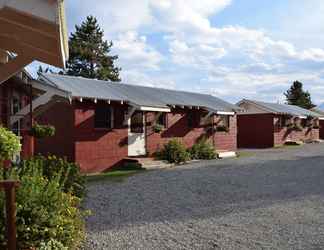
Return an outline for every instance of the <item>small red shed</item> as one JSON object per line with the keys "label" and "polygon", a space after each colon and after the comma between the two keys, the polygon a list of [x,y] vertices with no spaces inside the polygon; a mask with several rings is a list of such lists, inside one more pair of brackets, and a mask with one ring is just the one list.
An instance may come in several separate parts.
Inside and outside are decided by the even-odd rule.
{"label": "small red shed", "polygon": [[237,119],[238,133],[238,147],[243,148],[265,148],[282,145],[289,141],[299,141],[318,140],[320,135],[320,123],[324,118],[324,116],[309,110],[304,109],[297,106],[277,103],[270,103],[244,99],[237,104],[240,108],[244,109],[244,112],[240,112]]}

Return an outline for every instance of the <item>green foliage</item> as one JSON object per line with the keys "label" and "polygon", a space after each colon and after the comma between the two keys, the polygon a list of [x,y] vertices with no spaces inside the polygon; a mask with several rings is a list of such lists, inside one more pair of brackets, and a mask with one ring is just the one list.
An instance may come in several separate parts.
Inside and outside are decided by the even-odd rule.
{"label": "green foliage", "polygon": [[68,248],[63,246],[64,245],[60,242],[56,240],[52,239],[47,242],[42,242],[40,245],[39,250],[68,250]]}
{"label": "green foliage", "polygon": [[189,151],[192,159],[203,159],[207,160],[214,159],[216,158],[216,154],[214,146],[205,139],[201,140],[197,143],[193,145],[193,146]]}
{"label": "green foliage", "polygon": [[297,81],[295,81],[288,91],[283,94],[286,96],[287,103],[291,105],[296,105],[303,108],[308,109],[315,107],[315,106],[312,102],[310,94],[308,91],[304,91],[303,89],[303,85],[301,82]]}
{"label": "green foliage", "polygon": [[74,76],[82,76],[87,78],[91,78],[103,80],[120,81],[119,74],[120,68],[114,66],[114,61],[118,59],[118,56],[110,56],[109,54],[113,43],[111,42],[104,41],[104,32],[99,26],[96,18],[92,16],[88,16],[86,20],[79,26],[75,26],[76,30],[75,33],[72,33],[69,40],[69,47],[70,51],[69,55],[69,59],[67,63],[67,74]]}
{"label": "green foliage", "polygon": [[50,180],[55,179],[59,177],[58,181],[64,192],[70,192],[74,195],[80,198],[84,197],[85,189],[85,178],[81,175],[79,166],[75,163],[69,162],[64,159],[53,156],[46,156],[48,157],[40,156],[36,156],[27,160],[21,161],[18,165],[20,177],[26,175],[32,169],[39,169],[44,176],[46,178]]}
{"label": "green foliage", "polygon": [[47,125],[44,125],[34,124],[30,131],[31,135],[39,139],[47,137],[51,137],[55,135],[55,127]]}
{"label": "green foliage", "polygon": [[0,161],[7,160],[11,158],[12,158],[13,155],[20,152],[21,150],[20,138],[17,136],[12,132],[5,128],[0,126]]}
{"label": "green foliage", "polygon": [[163,131],[164,127],[163,125],[159,124],[155,124],[153,127],[153,131],[156,133],[161,133]]}
{"label": "green foliage", "polygon": [[169,162],[179,164],[187,161],[190,160],[190,153],[188,152],[187,151],[185,147],[181,142],[176,139],[173,139],[168,142],[168,143],[164,145],[164,147],[159,153],[159,158],[160,158]]}
{"label": "green foliage", "polygon": [[[38,166],[27,169],[22,169],[15,167],[11,168],[8,173],[11,179],[18,179],[21,184],[16,193],[17,213],[17,240],[19,249],[27,249],[33,247],[38,248],[46,242],[55,241],[56,243],[60,242],[65,247],[69,249],[76,249],[81,243],[84,238],[84,218],[88,212],[83,212],[79,209],[80,203],[80,199],[74,196],[70,193],[63,192],[60,182],[62,177],[59,175],[49,180],[45,178],[42,170]],[[2,220],[0,227],[0,231],[4,233],[4,224]],[[3,237],[0,237],[0,247],[4,245]]]}

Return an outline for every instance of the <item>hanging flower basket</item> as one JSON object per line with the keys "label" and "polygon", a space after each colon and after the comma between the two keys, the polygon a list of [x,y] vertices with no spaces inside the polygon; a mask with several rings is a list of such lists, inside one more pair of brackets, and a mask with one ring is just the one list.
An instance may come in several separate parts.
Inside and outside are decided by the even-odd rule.
{"label": "hanging flower basket", "polygon": [[164,127],[163,125],[159,124],[155,124],[153,127],[153,131],[156,133],[161,133],[163,131]]}
{"label": "hanging flower basket", "polygon": [[229,132],[229,128],[225,126],[221,125],[219,126],[217,126],[216,129],[218,132]]}
{"label": "hanging flower basket", "polygon": [[42,125],[36,124],[31,128],[30,135],[33,136],[39,139],[47,137],[51,137],[55,135],[55,127],[48,125]]}

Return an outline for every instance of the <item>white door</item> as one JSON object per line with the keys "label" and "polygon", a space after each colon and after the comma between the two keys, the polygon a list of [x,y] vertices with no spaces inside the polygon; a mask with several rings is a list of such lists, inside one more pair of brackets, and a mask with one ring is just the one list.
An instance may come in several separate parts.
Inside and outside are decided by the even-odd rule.
{"label": "white door", "polygon": [[146,155],[145,134],[145,117],[144,113],[140,111],[137,111],[129,118],[128,123],[128,156],[142,156]]}

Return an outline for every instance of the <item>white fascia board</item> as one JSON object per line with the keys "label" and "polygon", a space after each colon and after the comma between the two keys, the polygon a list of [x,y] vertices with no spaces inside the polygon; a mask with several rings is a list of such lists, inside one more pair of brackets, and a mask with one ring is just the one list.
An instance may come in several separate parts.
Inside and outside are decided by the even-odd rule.
{"label": "white fascia board", "polygon": [[307,117],[305,116],[298,116],[298,118],[303,119],[307,119]]}
{"label": "white fascia board", "polygon": [[227,115],[231,116],[235,115],[235,112],[220,111],[217,111],[216,114],[219,115]]}
{"label": "white fascia board", "polygon": [[324,120],[324,117],[318,117],[319,120]]}
{"label": "white fascia board", "polygon": [[160,112],[171,112],[171,109],[170,108],[158,107],[151,107],[145,106],[141,106],[140,105],[139,110],[143,111],[147,111]]}

